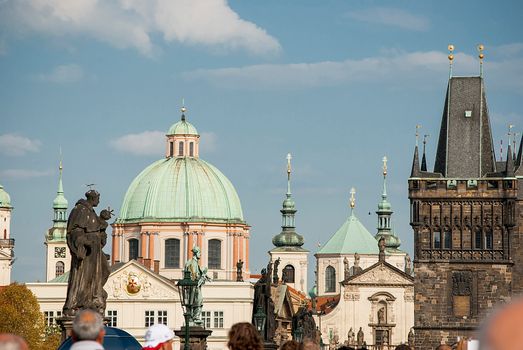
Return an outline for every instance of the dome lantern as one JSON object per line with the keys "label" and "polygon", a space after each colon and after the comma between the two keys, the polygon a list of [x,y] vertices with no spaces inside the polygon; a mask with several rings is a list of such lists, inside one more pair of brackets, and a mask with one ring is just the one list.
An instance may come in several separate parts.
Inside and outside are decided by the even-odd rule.
{"label": "dome lantern", "polygon": [[172,125],[169,129],[166,135],[167,138],[166,143],[166,158],[177,157],[188,157],[199,158],[199,140],[200,136],[195,128],[191,123],[187,122],[185,114],[188,110],[184,105],[181,109],[181,120]]}

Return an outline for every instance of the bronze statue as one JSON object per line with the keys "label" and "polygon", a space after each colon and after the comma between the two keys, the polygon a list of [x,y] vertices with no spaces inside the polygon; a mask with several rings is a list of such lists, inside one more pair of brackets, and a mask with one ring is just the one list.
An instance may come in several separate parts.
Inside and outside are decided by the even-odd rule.
{"label": "bronze statue", "polygon": [[301,306],[300,306],[297,312],[292,318],[292,333],[295,334],[296,330],[301,328],[302,334],[303,339],[316,340],[316,324],[314,319],[312,315],[312,311],[307,308],[306,304]]}
{"label": "bronze statue", "polygon": [[272,342],[274,341],[275,334],[277,326],[275,315],[275,306],[271,296],[271,285],[272,263],[268,263],[267,268],[263,268],[261,271],[262,276],[256,283],[254,287],[254,299],[252,316],[253,314],[252,322],[254,325],[254,315],[260,306],[266,316],[266,324],[264,332],[262,336],[265,341]]}
{"label": "bronze statue", "polygon": [[105,312],[107,293],[103,288],[109,276],[108,256],[102,250],[106,243],[107,239],[106,229],[108,225],[107,221],[111,216],[111,210],[102,210],[99,217],[94,209],[99,203],[100,194],[93,189],[85,193],[86,199],[80,199],[72,210],[68,218],[66,239],[71,255],[71,260],[66,301],[63,308],[63,315],[68,316],[74,316],[80,310],[88,308],[99,312],[103,316]]}
{"label": "bronze statue", "polygon": [[185,271],[190,271],[192,280],[197,281],[197,285],[195,291],[194,303],[191,307],[190,317],[189,321],[189,325],[203,326],[203,322],[201,313],[203,304],[203,297],[201,289],[203,285],[207,281],[211,281],[211,278],[207,276],[207,267],[202,268],[199,264],[199,261],[201,257],[201,252],[199,246],[194,246],[192,249],[193,255],[192,259],[188,260],[185,264]]}
{"label": "bronze statue", "polygon": [[237,277],[236,281],[241,282],[243,282],[243,278],[242,274],[243,264],[244,264],[242,260],[241,259],[237,262],[236,266],[237,270]]}

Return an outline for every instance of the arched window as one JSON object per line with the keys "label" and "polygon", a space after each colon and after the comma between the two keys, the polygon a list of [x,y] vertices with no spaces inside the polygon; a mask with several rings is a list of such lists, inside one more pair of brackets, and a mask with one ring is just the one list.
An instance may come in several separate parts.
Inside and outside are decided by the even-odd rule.
{"label": "arched window", "polygon": [[474,233],[474,249],[482,249],[482,234],[481,229],[482,228],[476,227]]}
{"label": "arched window", "polygon": [[170,141],[172,142],[169,142],[169,155],[171,158],[174,154],[174,142]]}
{"label": "arched window", "polygon": [[129,260],[136,260],[138,257],[138,249],[139,243],[138,239],[130,239],[128,240],[129,248]]}
{"label": "arched window", "polygon": [[217,239],[211,239],[208,243],[208,267],[211,269],[220,269],[221,267],[221,241]]}
{"label": "arched window", "polygon": [[433,248],[436,249],[440,249],[441,247],[441,231],[438,229],[440,228],[435,228],[433,232]]}
{"label": "arched window", "polygon": [[178,239],[168,239],[166,240],[165,241],[165,268],[179,268],[180,266],[180,240]]}
{"label": "arched window", "polygon": [[179,142],[178,147],[179,145],[178,154],[179,156],[183,156],[184,152],[184,142]]}
{"label": "arched window", "polygon": [[64,274],[65,270],[65,265],[62,261],[58,261],[55,266],[55,277],[58,277]]}
{"label": "arched window", "polygon": [[336,271],[334,267],[332,266],[328,266],[325,271],[325,292],[329,293],[330,292],[335,292],[336,290]]}
{"label": "arched window", "polygon": [[8,230],[4,229],[4,239],[7,239],[7,231]]}
{"label": "arched window", "polygon": [[445,228],[443,238],[443,248],[447,249],[451,249],[452,247],[452,236],[451,232],[449,228]]}
{"label": "arched window", "polygon": [[189,154],[192,158],[194,155],[194,142],[190,142],[189,147]]}
{"label": "arched window", "polygon": [[289,264],[290,265],[286,265],[282,271],[282,280],[287,283],[295,283],[295,270],[293,266]]}
{"label": "arched window", "polygon": [[485,234],[485,248],[488,249],[493,249],[493,234],[492,230],[489,229]]}

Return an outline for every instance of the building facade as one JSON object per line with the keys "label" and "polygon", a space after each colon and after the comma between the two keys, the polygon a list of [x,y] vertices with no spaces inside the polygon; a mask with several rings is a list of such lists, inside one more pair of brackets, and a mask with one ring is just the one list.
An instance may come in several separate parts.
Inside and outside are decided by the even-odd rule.
{"label": "building facade", "polygon": [[441,343],[455,343],[458,337],[473,336],[484,317],[499,303],[509,301],[512,296],[523,291],[523,206],[523,170],[521,159],[521,145],[517,157],[513,152],[509,143],[507,158],[503,161],[496,161],[495,156],[483,77],[450,77],[448,84],[434,168],[433,172],[427,171],[426,162],[419,163],[418,146],[415,149],[411,175],[408,181],[411,210],[411,223],[414,233],[415,336],[416,349],[431,349]]}
{"label": "building facade", "polygon": [[47,232],[45,236],[46,256],[46,281],[52,280],[62,275],[66,272],[70,270],[71,256],[66,242],[67,224],[67,214],[68,202],[64,195],[62,180],[62,163],[60,160],[59,173],[59,179],[57,195],[53,202],[53,225]]}
{"label": "building facade", "polygon": [[11,282],[11,275],[12,265],[14,261],[14,250],[15,240],[11,236],[11,213],[13,209],[9,194],[4,189],[2,185],[0,185],[0,286],[9,285]]}
{"label": "building facade", "polygon": [[236,280],[237,262],[241,259],[243,263],[242,272],[244,277],[249,275],[249,226],[244,220],[240,200],[233,185],[219,170],[199,157],[199,145],[200,137],[195,127],[187,121],[185,115],[186,109],[182,107],[182,116],[180,121],[171,126],[166,136],[166,150],[165,157],[155,162],[142,171],[131,183],[124,198],[119,215],[112,227],[112,263],[125,262],[134,259],[141,261],[144,265],[168,278],[175,279],[182,278],[183,263],[192,257],[191,249],[196,245],[202,248],[201,265],[209,267],[209,274],[212,278],[222,280]]}
{"label": "building facade", "polygon": [[291,154],[287,155],[287,181],[288,183],[286,197],[283,202],[281,211],[282,215],[282,231],[273,238],[272,242],[275,247],[269,251],[270,261],[274,265],[276,261],[281,271],[281,280],[290,287],[306,295],[307,294],[308,255],[309,251],[303,248],[304,240],[303,236],[296,232],[295,215],[297,211],[295,203],[291,193]]}

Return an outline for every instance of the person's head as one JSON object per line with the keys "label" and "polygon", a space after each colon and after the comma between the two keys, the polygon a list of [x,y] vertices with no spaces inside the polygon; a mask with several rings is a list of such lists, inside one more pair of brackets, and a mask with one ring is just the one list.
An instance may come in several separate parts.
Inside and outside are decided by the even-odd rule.
{"label": "person's head", "polygon": [[300,350],[320,350],[319,344],[316,343],[309,339],[305,339],[300,345]]}
{"label": "person's head", "polygon": [[299,343],[293,340],[288,340],[290,341],[287,341],[281,345],[280,350],[299,350]]}
{"label": "person's head", "polygon": [[229,341],[228,341],[227,345],[230,350],[263,350],[263,342],[258,332],[252,324],[245,322],[242,323],[237,323],[232,326],[228,334]]}
{"label": "person's head", "polygon": [[87,199],[91,204],[94,208],[95,207],[99,204],[100,194],[95,190],[90,190],[86,192],[85,195]]}
{"label": "person's head", "polygon": [[103,345],[103,340],[105,333],[103,322],[101,315],[97,312],[93,310],[89,309],[85,309],[78,312],[73,322],[73,335],[72,333],[73,342],[77,341],[88,340],[95,341]]}
{"label": "person's head", "polygon": [[201,255],[201,252],[199,247],[198,246],[194,246],[192,249],[193,255],[195,257],[198,259],[200,259]]}
{"label": "person's head", "polygon": [[24,339],[14,334],[13,334],[4,333],[0,334],[0,350],[29,350],[29,348],[27,344]]}
{"label": "person's head", "polygon": [[485,350],[510,350],[521,349],[521,344],[523,344],[523,298],[519,298],[505,305],[488,317],[482,326],[480,333],[480,349]]}
{"label": "person's head", "polygon": [[444,344],[440,344],[436,349],[437,350],[452,350],[452,347],[448,345]]}
{"label": "person's head", "polygon": [[172,345],[174,337],[174,332],[165,325],[163,324],[154,324],[148,328],[145,337],[145,343],[144,349],[159,350],[171,350],[173,349]]}

